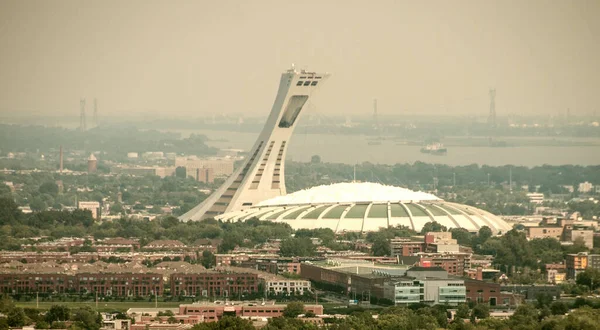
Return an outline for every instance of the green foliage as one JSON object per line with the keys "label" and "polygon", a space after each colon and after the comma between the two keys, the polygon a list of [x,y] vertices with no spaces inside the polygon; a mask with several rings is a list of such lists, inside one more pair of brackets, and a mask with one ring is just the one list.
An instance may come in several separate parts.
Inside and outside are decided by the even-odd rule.
{"label": "green foliage", "polygon": [[473,234],[472,234],[467,230],[463,228],[453,228],[449,231],[452,233],[452,238],[457,240],[457,244],[464,246],[472,246]]}
{"label": "green foliage", "polygon": [[41,321],[36,322],[35,327],[35,329],[50,329],[50,324],[45,321],[41,320]]}
{"label": "green foliage", "polygon": [[600,270],[592,268],[588,268],[577,275],[576,279],[576,283],[579,285],[587,286],[590,290],[594,290],[600,287]]}
{"label": "green foliage", "polygon": [[15,307],[8,312],[7,317],[7,322],[10,327],[22,327],[27,324],[27,318],[22,308],[17,308]]}
{"label": "green foliage", "polygon": [[89,307],[83,307],[73,311],[73,314],[71,319],[75,324],[83,329],[92,330],[96,330],[100,329],[101,323],[101,318],[100,314],[96,312]]}
{"label": "green foliage", "polygon": [[553,315],[562,315],[566,314],[569,310],[569,309],[568,305],[564,302],[560,301],[554,301],[556,302],[552,302],[550,306],[550,309]]}
{"label": "green foliage", "polygon": [[522,330],[535,329],[537,326],[539,318],[539,311],[533,305],[527,304],[523,304],[518,307],[514,313],[509,319],[508,323],[511,329],[518,330]]}
{"label": "green foliage", "polygon": [[378,236],[372,244],[372,254],[375,256],[389,256],[391,253],[391,249],[389,240],[382,236]]}
{"label": "green foliage", "polygon": [[457,318],[464,319],[468,319],[470,315],[470,310],[468,305],[466,304],[460,304],[457,308],[456,314],[455,317]]}
{"label": "green foliage", "polygon": [[447,231],[447,228],[444,226],[436,222],[426,222],[421,231],[421,234],[425,234],[428,232],[443,232]]}
{"label": "green foliage", "polygon": [[298,238],[296,237],[291,237],[283,240],[280,245],[280,251],[281,255],[286,257],[299,256],[299,257],[312,256],[316,253],[316,247],[309,238],[303,237]]}
{"label": "green foliage", "polygon": [[214,267],[216,261],[215,257],[213,253],[207,250],[205,250],[202,252],[202,256],[201,263],[205,268],[209,269],[213,267]]}
{"label": "green foliage", "polygon": [[283,313],[283,317],[288,318],[296,318],[299,314],[304,314],[305,308],[304,304],[301,302],[291,302],[284,308]]}
{"label": "green foliage", "polygon": [[46,183],[42,183],[39,188],[39,192],[42,194],[48,194],[52,196],[56,196],[58,194],[59,190],[59,189],[58,185],[54,182],[44,182]]}
{"label": "green foliage", "polygon": [[174,312],[170,310],[167,310],[163,311],[159,311],[157,314],[158,317],[167,316],[173,316],[176,314],[172,313]]}
{"label": "green foliage", "polygon": [[276,318],[270,318],[266,326],[261,329],[266,330],[317,330],[318,328],[317,326],[310,323],[304,322],[303,320],[295,318],[278,317]]}
{"label": "green foliage", "polygon": [[200,323],[193,326],[190,330],[219,330],[223,329],[232,330],[255,330],[255,328],[249,320],[245,320],[238,317],[224,316],[220,320],[216,322]]}

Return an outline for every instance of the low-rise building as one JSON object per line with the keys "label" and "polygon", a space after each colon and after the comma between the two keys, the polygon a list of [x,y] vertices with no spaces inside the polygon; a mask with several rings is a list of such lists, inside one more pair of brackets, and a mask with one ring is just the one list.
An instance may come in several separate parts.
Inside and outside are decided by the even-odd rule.
{"label": "low-rise building", "polygon": [[159,274],[151,273],[78,273],[73,275],[61,273],[9,273],[5,274],[0,274],[0,292],[7,294],[42,293],[96,293],[100,295],[115,296],[145,296],[157,294],[162,296],[163,292],[163,279]]}
{"label": "low-rise building", "polygon": [[554,238],[558,240],[562,239],[564,229],[563,226],[531,226],[526,228],[526,235],[529,240],[535,239],[550,238]]}
{"label": "low-rise building", "polygon": [[450,278],[444,269],[437,267],[431,268],[415,267],[408,270],[405,277],[395,278],[386,281],[383,286],[384,290],[384,298],[393,302],[397,305],[406,305],[414,303],[423,303],[432,305],[439,304],[456,305],[466,302],[466,290],[464,284],[464,279],[456,278]]}
{"label": "low-rise building", "polygon": [[270,294],[281,295],[293,295],[297,294],[301,295],[311,290],[311,285],[310,281],[306,280],[295,279],[275,278],[277,279],[270,279],[265,281],[265,287],[266,291]]}
{"label": "low-rise building", "polygon": [[573,226],[566,226],[564,234],[564,240],[568,242],[574,242],[579,239],[584,241],[586,247],[590,250],[594,248],[593,239],[594,235],[594,231],[591,229],[574,228]]}
{"label": "low-rise building", "polygon": [[[244,318],[251,318],[258,317],[267,318],[282,317],[283,311],[287,306],[286,304],[280,304],[271,301],[267,302],[232,302],[227,304],[223,303],[200,303],[180,305],[178,315],[199,315],[203,317],[204,322],[214,322],[219,320],[225,315],[237,316]],[[305,312],[311,312],[317,315],[323,315],[323,306],[319,305],[305,304]]]}
{"label": "low-rise building", "polygon": [[600,270],[600,254],[590,254],[586,252],[581,252],[576,254],[568,254],[565,261],[566,267],[566,275],[567,279],[576,279],[577,275],[585,270],[589,268],[596,269]]}
{"label": "low-rise building", "polygon": [[170,276],[171,295],[178,296],[215,297],[220,297],[239,296],[245,294],[250,294],[258,292],[258,275],[249,273],[228,273],[211,271],[207,271],[203,273],[175,273]]}
{"label": "low-rise building", "polygon": [[509,306],[515,305],[519,297],[516,297],[515,294],[502,290],[502,286],[497,283],[471,279],[465,279],[466,295],[467,300],[479,303],[485,303],[494,306],[500,305]]}

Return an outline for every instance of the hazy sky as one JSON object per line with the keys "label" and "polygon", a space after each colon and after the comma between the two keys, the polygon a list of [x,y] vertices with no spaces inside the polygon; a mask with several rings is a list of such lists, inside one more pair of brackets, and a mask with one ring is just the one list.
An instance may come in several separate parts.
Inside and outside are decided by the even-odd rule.
{"label": "hazy sky", "polygon": [[497,114],[556,114],[570,108],[573,114],[600,113],[600,0],[438,1],[153,1],[44,1],[0,0],[0,113],[78,114],[80,97],[87,97],[89,112],[93,98],[97,96],[101,114],[154,113],[165,115],[244,114],[250,116],[267,115],[274,99],[280,73],[294,63],[297,67],[334,73],[332,77],[315,96],[310,112],[328,115],[371,113],[373,98],[378,98],[380,114],[419,113],[488,113],[488,87],[497,88]]}

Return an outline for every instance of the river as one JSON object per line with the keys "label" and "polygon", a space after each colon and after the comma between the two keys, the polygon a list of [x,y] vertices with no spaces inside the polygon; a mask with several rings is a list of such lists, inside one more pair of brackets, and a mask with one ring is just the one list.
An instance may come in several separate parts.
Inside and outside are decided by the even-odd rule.
{"label": "river", "polygon": [[[441,156],[420,153],[420,146],[398,144],[393,141],[381,141],[381,145],[369,145],[367,137],[358,135],[305,134],[296,132],[289,143],[287,160],[307,162],[314,155],[319,155],[324,162],[343,163],[352,164],[366,162],[381,164],[412,163],[416,161],[452,165],[465,165],[474,164],[495,166],[508,165],[515,165],[532,167],[546,164],[551,165],[600,165],[600,149],[599,144],[583,146],[523,146],[501,147],[473,146],[448,146],[448,154]],[[192,133],[203,134],[213,141],[209,141],[209,145],[219,148],[230,148],[250,150],[259,133],[245,133],[230,131],[202,130],[193,131],[189,130],[171,130],[186,136]],[[573,138],[567,140],[572,141],[589,142],[589,139],[581,139]]]}

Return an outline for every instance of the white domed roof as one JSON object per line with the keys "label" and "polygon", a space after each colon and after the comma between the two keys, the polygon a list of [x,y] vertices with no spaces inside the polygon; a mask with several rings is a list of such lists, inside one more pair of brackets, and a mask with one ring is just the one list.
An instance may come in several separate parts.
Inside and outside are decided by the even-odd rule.
{"label": "white domed roof", "polygon": [[430,201],[441,200],[437,197],[428,193],[414,191],[404,188],[367,182],[361,183],[353,182],[351,183],[339,183],[335,184],[318,186],[296,192],[288,195],[276,197],[259,203],[258,206],[292,205],[305,204],[325,204],[348,203],[375,202],[402,201]]}
{"label": "white domed roof", "polygon": [[445,201],[431,194],[412,191],[408,189],[374,183],[339,183],[316,187],[271,199],[238,211],[229,212],[216,216],[216,220],[229,221],[244,221],[254,218],[261,220],[285,223],[296,229],[331,228],[334,232],[353,231],[376,231],[383,227],[405,226],[419,233],[428,222],[436,222],[448,228],[463,228],[471,232],[476,232],[485,225],[495,233],[501,233],[510,230],[511,226],[498,217],[486,211],[470,206]]}

